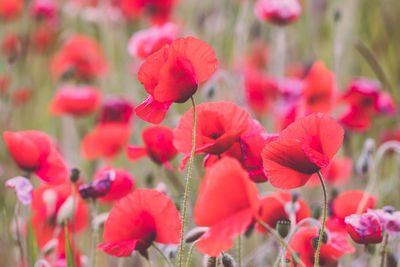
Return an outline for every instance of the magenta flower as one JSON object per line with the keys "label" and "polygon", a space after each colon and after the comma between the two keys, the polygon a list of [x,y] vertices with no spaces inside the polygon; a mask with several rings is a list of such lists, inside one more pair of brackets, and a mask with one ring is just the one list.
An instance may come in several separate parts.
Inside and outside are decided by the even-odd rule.
{"label": "magenta flower", "polygon": [[380,243],[383,239],[382,232],[382,226],[378,216],[373,213],[368,212],[363,214],[357,215],[359,214],[353,214],[345,218],[346,228],[349,234],[353,241],[357,243],[362,244]]}
{"label": "magenta flower", "polygon": [[5,186],[8,188],[13,188],[15,192],[18,200],[24,205],[29,205],[32,201],[32,195],[33,187],[30,181],[26,178],[21,176],[17,176],[6,181]]}

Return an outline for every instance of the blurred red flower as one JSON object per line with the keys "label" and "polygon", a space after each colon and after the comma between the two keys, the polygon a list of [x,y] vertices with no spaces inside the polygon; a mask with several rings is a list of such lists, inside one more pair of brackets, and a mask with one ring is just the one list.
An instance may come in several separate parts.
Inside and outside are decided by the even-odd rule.
{"label": "blurred red flower", "polygon": [[129,18],[138,18],[141,16],[145,15],[149,17],[152,23],[161,23],[166,22],[169,18],[172,12],[174,7],[179,0],[119,0],[119,5],[124,14]]}
{"label": "blurred red flower", "polygon": [[131,102],[121,97],[106,97],[102,105],[98,121],[102,124],[111,123],[129,123],[133,119],[134,113],[134,108]]}
{"label": "blurred red flower", "polygon": [[242,169],[239,162],[233,158],[225,157],[208,169],[205,176],[202,181],[198,198],[194,210],[194,221],[198,226],[210,226],[207,232],[203,234],[197,243],[198,250],[203,253],[213,257],[218,256],[223,252],[228,250],[232,247],[234,237],[245,232],[252,223],[254,216],[259,211],[259,206],[258,191],[254,183],[250,180],[246,171]]}
{"label": "blurred red flower", "polygon": [[136,107],[136,112],[139,117],[146,121],[156,124],[160,123],[164,118],[169,107],[173,102],[180,103],[186,102],[197,90],[199,84],[209,78],[216,70],[218,61],[212,47],[203,41],[192,37],[175,39],[170,45],[166,45],[159,50],[148,57],[141,66],[138,73],[138,78],[149,95],[142,104]]}
{"label": "blurred red flower", "polygon": [[[324,178],[324,181],[329,184],[336,186],[345,184],[349,179],[352,173],[353,164],[351,158],[347,157],[334,157],[326,168],[321,169],[321,173]],[[314,176],[309,180],[308,185],[315,186],[320,184],[319,180],[317,176]]]}
{"label": "blurred red flower", "polygon": [[22,13],[24,6],[24,1],[20,0],[0,0],[0,20],[11,20],[16,18]]}
{"label": "blurred red flower", "polygon": [[265,172],[271,183],[275,187],[283,189],[291,189],[299,187],[305,184],[315,173],[328,166],[330,161],[337,152],[342,144],[344,132],[340,125],[331,117],[323,113],[313,113],[307,117],[297,120],[281,132],[279,138],[275,141],[266,144],[262,152],[263,164]]}
{"label": "blurred red flower", "polygon": [[31,99],[32,94],[32,90],[31,89],[22,87],[14,91],[12,95],[12,100],[14,104],[18,105],[22,105],[24,104]]}
{"label": "blurred red flower", "polygon": [[89,115],[95,112],[99,107],[101,99],[101,93],[99,89],[94,87],[88,86],[63,86],[57,90],[56,94],[52,100],[49,107],[50,113],[54,115],[63,115],[82,116]]}
{"label": "blurred red flower", "polygon": [[169,128],[165,126],[150,126],[142,131],[142,138],[145,146],[128,145],[126,149],[127,156],[131,161],[135,161],[143,157],[148,156],[152,161],[156,163],[165,165],[168,169],[173,170],[173,168],[168,161],[172,159],[176,156],[177,152],[173,144],[173,131]]}
{"label": "blurred red flower", "polygon": [[[221,102],[203,103],[196,106],[196,143],[195,154],[201,153],[205,153],[218,155],[223,153],[229,149],[234,143],[238,141],[240,136],[248,127],[249,116],[248,112],[234,103],[225,101],[219,101]],[[189,159],[192,148],[193,114],[193,107],[181,117],[179,124],[174,131],[174,145],[179,152],[185,154],[185,158],[179,168],[183,170],[187,160]]]}
{"label": "blurred red flower", "polygon": [[289,23],[293,22],[301,15],[302,8],[298,0],[258,0],[255,6],[254,11],[259,20],[270,22],[279,25],[285,25]]}
{"label": "blurred red flower", "polygon": [[28,172],[35,172],[39,179],[52,184],[60,184],[65,182],[69,177],[69,172],[63,159],[50,137],[43,132],[31,130],[26,131],[12,132],[7,131],[3,132],[3,137],[9,151],[14,160],[21,169]]}
{"label": "blurred red flower", "polygon": [[[333,200],[332,207],[333,214],[337,217],[343,220],[349,215],[356,214],[359,209],[359,213],[363,213],[367,211],[367,209],[371,209],[375,208],[376,200],[375,196],[369,195],[365,192],[361,190],[350,190],[340,194]],[[363,207],[359,207],[364,196],[366,200]]]}
{"label": "blurred red flower", "polygon": [[134,250],[138,251],[143,255],[147,255],[147,248],[154,242],[165,244],[179,244],[180,240],[180,233],[182,225],[180,215],[171,199],[159,191],[151,189],[137,189],[126,196],[116,203],[110,212],[104,227],[103,239],[105,243],[97,245],[98,249],[102,250],[111,255],[119,257],[127,257],[131,255]]}
{"label": "blurred red flower", "polygon": [[61,48],[54,56],[51,61],[50,68],[52,75],[56,78],[66,77],[66,75],[70,75],[76,79],[81,80],[91,80],[103,76],[108,70],[108,65],[101,49],[97,42],[88,36],[82,35],[74,35],[67,39],[67,40]]}
{"label": "blurred red flower", "polygon": [[[275,228],[278,221],[284,219],[290,220],[290,214],[292,207],[295,214],[295,218],[296,222],[300,221],[311,216],[311,210],[303,199],[299,197],[293,204],[293,199],[291,194],[287,192],[279,191],[272,191],[271,194],[261,199],[260,214],[260,219],[269,225],[270,227]],[[262,226],[257,223],[257,230],[260,232],[265,233],[268,231]]]}
{"label": "blurred red flower", "polygon": [[17,56],[21,49],[21,45],[20,41],[18,37],[15,33],[12,32],[5,34],[2,43],[2,52],[6,57],[10,59],[14,59]]}

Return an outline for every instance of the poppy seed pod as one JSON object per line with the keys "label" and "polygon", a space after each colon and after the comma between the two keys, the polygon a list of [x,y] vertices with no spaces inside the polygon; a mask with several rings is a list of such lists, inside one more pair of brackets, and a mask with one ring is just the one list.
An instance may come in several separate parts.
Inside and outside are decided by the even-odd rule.
{"label": "poppy seed pod", "polygon": [[290,228],[290,220],[286,219],[281,219],[280,221],[279,219],[276,225],[276,229],[278,233],[279,233],[282,238],[284,238],[289,234]]}

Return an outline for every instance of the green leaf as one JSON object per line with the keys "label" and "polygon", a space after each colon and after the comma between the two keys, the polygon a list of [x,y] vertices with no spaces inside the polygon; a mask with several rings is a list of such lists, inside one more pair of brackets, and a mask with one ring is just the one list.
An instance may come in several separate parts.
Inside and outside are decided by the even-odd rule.
{"label": "green leaf", "polygon": [[38,247],[36,237],[33,228],[32,222],[30,220],[28,224],[27,243],[27,254],[29,266],[33,267],[37,261],[38,257]]}
{"label": "green leaf", "polygon": [[69,238],[69,233],[67,223],[65,223],[65,235],[66,251],[66,255],[67,267],[74,267],[74,261],[72,253],[71,246]]}

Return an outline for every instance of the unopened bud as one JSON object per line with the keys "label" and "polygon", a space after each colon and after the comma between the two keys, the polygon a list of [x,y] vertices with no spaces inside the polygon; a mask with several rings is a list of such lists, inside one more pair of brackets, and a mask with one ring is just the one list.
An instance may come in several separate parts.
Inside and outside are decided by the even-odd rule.
{"label": "unopened bud", "polygon": [[207,227],[196,227],[194,228],[188,232],[185,239],[185,243],[191,243],[199,239],[208,229]]}
{"label": "unopened bud", "polygon": [[222,263],[223,267],[234,267],[236,266],[236,262],[232,256],[230,254],[224,253],[222,257]]}
{"label": "unopened bud", "polygon": [[86,199],[89,198],[96,199],[96,198],[105,196],[109,191],[111,187],[112,183],[115,179],[115,175],[116,175],[114,170],[110,170],[105,173],[105,174],[101,179],[88,184],[84,184],[80,186],[79,187],[79,192],[82,198]]}
{"label": "unopened bud", "polygon": [[368,138],[365,142],[363,146],[363,148],[361,154],[356,163],[356,172],[361,175],[365,175],[368,174],[372,167],[373,161],[373,152],[375,148],[375,142],[372,138]]}
{"label": "unopened bud", "polygon": [[285,238],[289,233],[290,229],[290,220],[286,219],[281,219],[280,221],[279,219],[276,225],[277,232],[279,233],[281,237]]}
{"label": "unopened bud", "polygon": [[72,168],[74,169],[71,169],[70,177],[70,181],[73,183],[76,183],[78,180],[80,176],[80,170],[76,168]]}
{"label": "unopened bud", "polygon": [[73,196],[69,196],[64,202],[59,209],[57,215],[57,224],[59,225],[63,225],[64,222],[68,220],[72,219],[74,210],[74,201]]}

